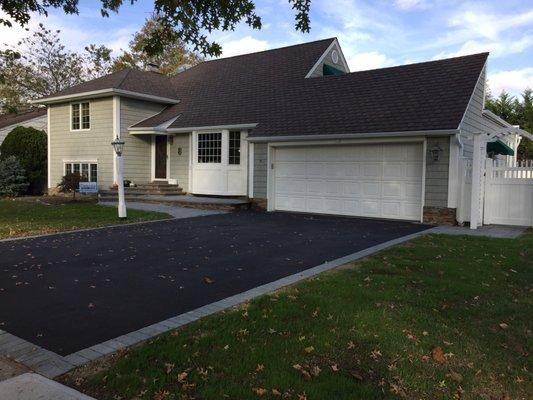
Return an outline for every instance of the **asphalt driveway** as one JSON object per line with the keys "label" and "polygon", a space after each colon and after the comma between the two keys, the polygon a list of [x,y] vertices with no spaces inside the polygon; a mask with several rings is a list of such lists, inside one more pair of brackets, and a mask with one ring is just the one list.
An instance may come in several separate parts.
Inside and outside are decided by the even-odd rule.
{"label": "asphalt driveway", "polygon": [[0,242],[0,328],[61,355],[68,354],[280,278],[386,241],[423,230],[429,226],[405,222],[278,213],[243,212],[111,228],[14,241]]}

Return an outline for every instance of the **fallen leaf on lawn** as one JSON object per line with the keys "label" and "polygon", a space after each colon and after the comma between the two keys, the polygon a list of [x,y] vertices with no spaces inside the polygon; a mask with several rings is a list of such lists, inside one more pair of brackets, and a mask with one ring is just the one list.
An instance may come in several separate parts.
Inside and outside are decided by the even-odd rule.
{"label": "fallen leaf on lawn", "polygon": [[272,395],[275,396],[281,396],[281,392],[274,388],[272,390]]}
{"label": "fallen leaf on lawn", "polygon": [[305,352],[309,354],[310,353],[311,353],[315,350],[313,346],[308,346],[310,347],[306,347],[304,350]]}
{"label": "fallen leaf on lawn", "polygon": [[266,394],[267,392],[267,390],[263,388],[253,388],[252,391],[258,396],[262,396]]}
{"label": "fallen leaf on lawn", "polygon": [[204,283],[209,284],[211,284],[215,282],[212,278],[206,276],[206,277],[203,278]]}
{"label": "fallen leaf on lawn", "polygon": [[300,364],[295,364],[294,363],[293,368],[297,370],[301,370],[302,368]]}
{"label": "fallen leaf on lawn", "polygon": [[264,368],[265,368],[263,364],[258,364],[256,368],[256,372],[260,372],[264,370]]}
{"label": "fallen leaf on lawn", "polygon": [[228,350],[229,349],[229,345],[225,345],[224,348],[224,350]]}
{"label": "fallen leaf on lawn", "polygon": [[443,349],[440,347],[435,347],[432,351],[432,359],[439,363],[445,363],[446,361],[446,360]]}
{"label": "fallen leaf on lawn", "polygon": [[500,328],[504,329],[508,329],[508,324],[507,324],[503,322],[499,324]]}
{"label": "fallen leaf on lawn", "polygon": [[463,376],[459,373],[452,371],[446,375],[448,377],[454,381],[461,383],[463,379]]}
{"label": "fallen leaf on lawn", "polygon": [[182,383],[183,382],[187,379],[188,373],[186,372],[181,372],[183,373],[178,374],[178,382]]}
{"label": "fallen leaf on lawn", "polygon": [[163,400],[167,398],[170,394],[170,392],[162,390],[155,393],[153,399],[156,400]]}
{"label": "fallen leaf on lawn", "polygon": [[165,365],[166,369],[166,373],[169,374],[171,373],[175,365],[176,364],[168,363],[163,364]]}
{"label": "fallen leaf on lawn", "polygon": [[195,389],[196,385],[197,384],[191,383],[185,383],[182,385],[182,389],[185,391],[191,391]]}
{"label": "fallen leaf on lawn", "polygon": [[307,396],[306,396],[305,392],[301,394],[298,394],[298,400],[307,400]]}
{"label": "fallen leaf on lawn", "polygon": [[338,372],[339,370],[339,368],[337,364],[333,364],[332,366],[331,364],[331,368],[334,372]]}
{"label": "fallen leaf on lawn", "polygon": [[355,348],[355,344],[351,341],[349,341],[347,345],[347,349],[350,350]]}
{"label": "fallen leaf on lawn", "polygon": [[320,367],[317,365],[315,365],[311,367],[310,372],[312,375],[316,377],[319,376],[319,375],[321,371]]}
{"label": "fallen leaf on lawn", "polygon": [[421,361],[423,362],[427,362],[431,359],[430,358],[428,355],[424,355],[421,357]]}
{"label": "fallen leaf on lawn", "polygon": [[398,396],[402,397],[406,397],[406,394],[404,390],[398,385],[394,383],[389,383],[390,385],[390,392]]}
{"label": "fallen leaf on lawn", "polygon": [[305,380],[310,380],[311,378],[311,376],[309,372],[304,369],[300,370],[300,371]]}
{"label": "fallen leaf on lawn", "polygon": [[80,377],[79,377],[75,379],[75,385],[77,386],[81,386],[82,382],[83,384],[84,379]]}
{"label": "fallen leaf on lawn", "polygon": [[378,349],[376,349],[372,351],[370,355],[374,360],[376,360],[382,356],[382,354],[380,350]]}

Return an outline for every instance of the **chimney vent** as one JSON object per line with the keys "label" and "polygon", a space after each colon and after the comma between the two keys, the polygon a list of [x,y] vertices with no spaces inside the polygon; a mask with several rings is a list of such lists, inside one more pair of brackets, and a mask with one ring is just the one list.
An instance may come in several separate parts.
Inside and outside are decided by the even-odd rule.
{"label": "chimney vent", "polygon": [[150,72],[160,73],[159,66],[158,64],[153,62],[149,62],[147,65],[147,70]]}

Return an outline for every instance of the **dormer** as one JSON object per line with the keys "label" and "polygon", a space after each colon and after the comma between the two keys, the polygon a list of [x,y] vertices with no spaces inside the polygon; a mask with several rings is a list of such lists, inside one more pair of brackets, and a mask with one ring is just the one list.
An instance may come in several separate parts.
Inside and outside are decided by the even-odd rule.
{"label": "dormer", "polygon": [[341,75],[350,72],[345,58],[337,39],[334,39],[331,44],[312,67],[306,76],[306,78],[322,77],[322,76]]}

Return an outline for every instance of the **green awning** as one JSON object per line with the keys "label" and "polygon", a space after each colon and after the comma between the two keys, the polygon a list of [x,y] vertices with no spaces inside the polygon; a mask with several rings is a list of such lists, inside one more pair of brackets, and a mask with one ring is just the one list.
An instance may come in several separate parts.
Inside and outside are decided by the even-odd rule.
{"label": "green awning", "polygon": [[324,64],[323,67],[323,74],[324,76],[333,75],[341,75],[345,74],[345,72],[341,70],[327,64]]}
{"label": "green awning", "polygon": [[495,142],[491,142],[487,143],[487,153],[490,153],[503,155],[514,156],[514,150],[510,147],[504,142],[500,140],[496,140]]}

